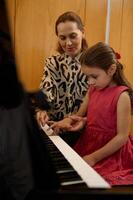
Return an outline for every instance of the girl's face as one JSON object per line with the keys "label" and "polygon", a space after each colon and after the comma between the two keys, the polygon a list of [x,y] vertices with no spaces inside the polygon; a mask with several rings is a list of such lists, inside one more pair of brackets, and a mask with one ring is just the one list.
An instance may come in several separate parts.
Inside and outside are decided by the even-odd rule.
{"label": "girl's face", "polygon": [[83,68],[82,69],[83,73],[87,75],[88,79],[89,85],[93,85],[95,88],[99,90],[105,88],[106,86],[110,86],[115,84],[114,83],[112,79],[113,74],[115,73],[115,69],[112,68],[112,66],[109,68],[107,72],[100,68],[96,67],[90,67],[85,65],[81,67]]}
{"label": "girl's face", "polygon": [[58,34],[58,39],[59,43],[66,54],[67,54],[72,57],[74,57],[81,51],[82,43],[83,34],[81,30],[79,28],[78,30],[77,24],[76,22],[66,21],[66,22],[58,24],[57,28]]}

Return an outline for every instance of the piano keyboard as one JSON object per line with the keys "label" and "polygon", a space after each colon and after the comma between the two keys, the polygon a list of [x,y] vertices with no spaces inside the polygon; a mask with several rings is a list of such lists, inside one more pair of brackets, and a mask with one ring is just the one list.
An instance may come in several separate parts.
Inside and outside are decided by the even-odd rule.
{"label": "piano keyboard", "polygon": [[56,172],[59,176],[61,186],[77,184],[81,184],[85,183],[89,188],[96,188],[100,189],[107,188],[111,188],[111,187],[99,174],[82,159],[60,136],[51,135],[51,130],[49,130],[48,126],[44,126],[46,127],[42,127],[43,131],[42,133],[44,137],[47,137],[46,144],[49,150],[52,161],[54,161]]}

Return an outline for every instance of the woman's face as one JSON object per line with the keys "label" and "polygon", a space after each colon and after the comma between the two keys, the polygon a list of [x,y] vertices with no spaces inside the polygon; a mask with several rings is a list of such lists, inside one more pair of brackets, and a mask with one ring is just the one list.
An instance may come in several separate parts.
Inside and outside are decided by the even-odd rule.
{"label": "woman's face", "polygon": [[66,54],[67,54],[72,57],[74,57],[81,51],[82,43],[83,34],[81,30],[79,28],[78,30],[77,24],[76,22],[67,21],[65,22],[60,22],[62,23],[58,24],[57,28],[58,34],[58,39],[59,43]]}

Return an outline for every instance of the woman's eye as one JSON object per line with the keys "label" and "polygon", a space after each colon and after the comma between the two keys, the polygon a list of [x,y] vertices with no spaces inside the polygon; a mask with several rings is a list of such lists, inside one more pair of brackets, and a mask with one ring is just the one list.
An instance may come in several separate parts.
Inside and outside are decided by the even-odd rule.
{"label": "woman's eye", "polygon": [[59,36],[60,41],[61,40],[65,40],[67,38],[63,36]]}
{"label": "woman's eye", "polygon": [[75,34],[71,34],[70,37],[71,39],[75,39],[77,36],[77,34],[73,33]]}

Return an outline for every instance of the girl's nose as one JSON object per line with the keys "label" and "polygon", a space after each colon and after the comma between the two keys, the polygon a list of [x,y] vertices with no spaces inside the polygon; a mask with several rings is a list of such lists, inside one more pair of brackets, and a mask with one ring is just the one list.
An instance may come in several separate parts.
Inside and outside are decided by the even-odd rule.
{"label": "girl's nose", "polygon": [[89,78],[89,85],[94,85],[95,84],[95,80],[91,78]]}

